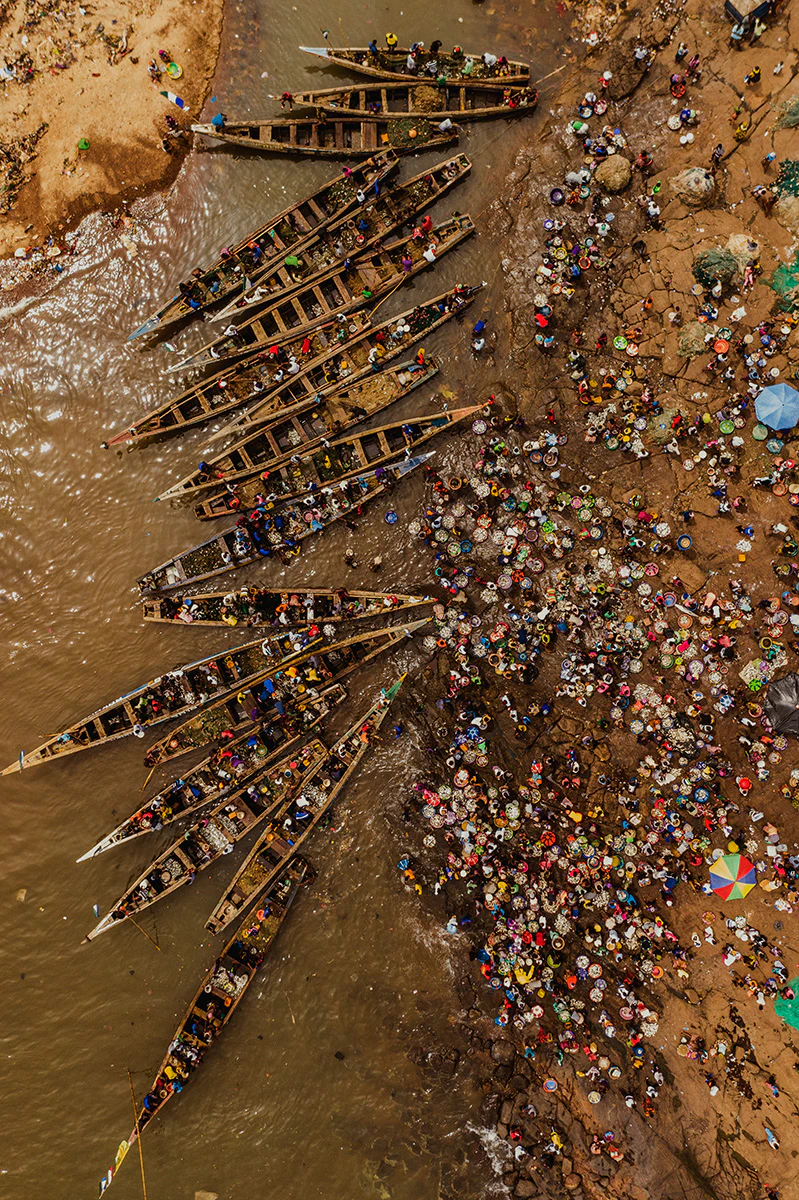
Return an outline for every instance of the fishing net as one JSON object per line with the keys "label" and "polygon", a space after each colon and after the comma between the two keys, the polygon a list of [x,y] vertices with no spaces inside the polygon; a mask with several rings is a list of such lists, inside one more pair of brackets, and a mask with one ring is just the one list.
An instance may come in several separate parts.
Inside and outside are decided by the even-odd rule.
{"label": "fishing net", "polygon": [[405,117],[389,120],[387,128],[388,143],[393,147],[402,147],[424,142],[429,139],[433,132],[431,124],[425,119]]}
{"label": "fishing net", "polygon": [[783,160],[779,166],[779,174],[777,180],[777,187],[781,195],[799,196],[799,160]]}
{"label": "fishing net", "polygon": [[781,310],[788,312],[799,304],[799,254],[797,254],[792,262],[780,264],[773,273],[769,285],[779,297]]}
{"label": "fishing net", "polygon": [[785,101],[781,107],[776,123],[776,128],[794,128],[799,126],[799,96],[794,96]]}
{"label": "fishing net", "polygon": [[711,288],[717,284],[728,285],[732,282],[739,270],[737,261],[733,254],[728,250],[713,248],[698,255],[694,261],[693,272],[695,279],[705,287]]}
{"label": "fishing net", "polygon": [[775,1010],[778,1016],[789,1025],[794,1028],[799,1029],[799,978],[795,978],[790,981],[790,986],[797,994],[793,1000],[781,997],[778,997],[775,1002]]}

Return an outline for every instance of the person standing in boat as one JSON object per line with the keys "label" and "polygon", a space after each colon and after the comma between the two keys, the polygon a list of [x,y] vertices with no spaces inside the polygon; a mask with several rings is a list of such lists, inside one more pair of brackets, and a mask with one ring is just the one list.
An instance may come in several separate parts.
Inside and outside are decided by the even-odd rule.
{"label": "person standing in boat", "polygon": [[385,35],[386,46],[389,51],[395,49],[398,43],[398,39],[397,35],[391,32],[387,32]]}

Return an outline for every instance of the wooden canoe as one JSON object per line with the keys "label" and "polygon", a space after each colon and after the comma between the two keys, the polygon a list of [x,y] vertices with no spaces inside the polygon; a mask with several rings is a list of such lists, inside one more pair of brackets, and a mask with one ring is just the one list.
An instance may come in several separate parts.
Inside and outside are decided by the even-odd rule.
{"label": "wooden canoe", "polygon": [[174,369],[202,368],[245,358],[264,348],[282,343],[289,355],[289,345],[284,341],[294,330],[306,332],[321,323],[371,304],[414,278],[432,264],[423,255],[432,248],[437,260],[471,235],[476,228],[469,214],[460,214],[430,228],[422,237],[410,234],[369,255],[341,259],[307,286],[276,292],[274,297],[265,292],[262,304],[241,315],[220,335],[179,362]]}
{"label": "wooden canoe", "polygon": [[142,594],[187,587],[259,560],[275,557],[284,562],[299,552],[303,541],[338,521],[348,520],[352,514],[389,489],[393,484],[432,457],[432,452],[402,463],[376,469],[336,488],[331,495],[322,497],[311,507],[300,505],[282,510],[274,516],[240,517],[236,525],[163,563],[137,581]]}
{"label": "wooden canoe", "polygon": [[[283,462],[357,426],[361,422],[380,413],[438,374],[436,360],[422,364],[407,363],[401,368],[360,375],[357,382],[344,392],[317,398],[316,393],[312,398],[281,413],[246,433],[229,451],[202,461],[199,467],[159,496],[159,500],[196,500],[197,495],[224,490],[229,480],[247,477],[255,472]],[[242,507],[232,501],[228,512]]]}
{"label": "wooden canoe", "polygon": [[257,465],[250,474],[237,473],[232,493],[225,488],[206,496],[193,510],[200,520],[230,516],[232,498],[244,511],[255,507],[265,512],[306,496],[314,495],[322,489],[334,487],[371,467],[382,466],[403,453],[408,456],[418,452],[430,439],[480,411],[480,405],[439,413],[418,415],[334,440],[327,445],[318,444],[313,452],[271,463],[263,471]]}
{"label": "wooden canoe", "polygon": [[243,624],[249,627],[290,628],[307,624],[322,624],[323,630],[345,621],[367,619],[388,615],[432,602],[432,597],[393,593],[340,589],[334,590],[316,589],[272,590],[250,585],[238,590],[153,597],[142,602],[142,617],[146,621],[206,627],[233,627]]}
{"label": "wooden canoe", "polygon": [[162,674],[112,702],[53,736],[27,755],[23,754],[1,773],[5,775],[134,734],[143,737],[145,729],[184,716],[219,696],[224,695],[262,673],[265,664],[283,661],[283,638],[256,639],[234,649],[229,648]]}
{"label": "wooden canoe", "polygon": [[206,928],[216,935],[243,914],[283,870],[287,862],[300,850],[320,821],[339,797],[375,740],[379,740],[379,731],[404,680],[404,675],[365,713],[355,722],[330,750],[329,756],[317,769],[270,817],[268,824],[233,879],[206,923]]}
{"label": "wooden canoe", "polygon": [[250,444],[257,433],[261,440],[253,444],[252,453],[267,458],[282,458],[325,437],[334,436],[350,426],[351,422],[362,414],[369,416],[379,412],[435,378],[439,370],[438,361],[431,357],[421,364],[412,361],[388,367],[377,372],[359,373],[351,385],[340,391],[333,384],[269,416],[235,444],[231,451],[201,461],[197,469],[167,489],[157,500],[178,500],[193,497],[196,490],[217,487],[225,471],[237,470],[249,461],[249,452],[237,453],[238,445]]}
{"label": "wooden canoe", "polygon": [[243,702],[232,696],[219,701],[181,726],[170,736],[154,746],[148,754],[146,761],[149,766],[170,760],[188,751],[207,746],[219,739],[221,734],[235,733],[239,729],[251,729],[254,720],[260,720],[265,714],[269,720],[274,708],[302,703],[321,688],[339,683],[351,673],[380,655],[398,648],[417,630],[428,624],[429,618],[349,637],[329,645],[314,649],[283,671],[264,672],[260,678],[252,682]]}
{"label": "wooden canoe", "polygon": [[[371,194],[361,206],[332,222],[319,242],[351,256],[365,253],[378,241],[384,239],[403,224],[412,222],[425,209],[442,197],[468,175],[472,164],[466,155],[460,154],[441,162],[427,171],[420,172],[402,184],[391,180],[387,186],[379,187],[377,195]],[[258,304],[257,293],[264,273],[251,272],[252,286],[234,299],[217,315],[220,320],[238,316],[253,304]]]}
{"label": "wooden canoe", "polygon": [[[266,391],[260,375],[266,370],[265,361],[268,357],[264,351],[264,358],[217,369],[213,374],[187,388],[177,396],[155,408],[128,428],[101,444],[106,448],[124,443],[151,440],[201,424],[237,409],[254,395],[261,395]],[[369,314],[355,311],[346,319],[336,318],[300,334],[293,332],[289,341],[281,340],[282,353],[289,357],[297,357],[301,360],[323,359],[334,346],[340,349],[351,338],[363,332],[370,324]],[[270,358],[269,365],[274,375],[274,368]]]}
{"label": "wooden canoe", "polygon": [[120,1143],[113,1165],[100,1182],[100,1196],[109,1188],[127,1154],[148,1124],[174,1096],[179,1095],[227,1024],[262,966],[301,887],[312,881],[312,870],[302,858],[294,858],[266,891],[258,911],[245,917],[202,980],[174,1034],[151,1087],[137,1111],[134,1128],[127,1140]]}
{"label": "wooden canoe", "polygon": [[[411,77],[436,79],[441,76],[454,81],[465,79],[469,81],[500,80],[506,83],[515,82],[528,83],[530,75],[529,65],[519,61],[507,60],[505,64],[498,62],[494,67],[487,67],[483,62],[482,55],[439,51],[435,56],[422,49],[415,54],[416,64],[413,73],[407,69],[407,60],[411,50],[407,48],[379,48],[375,55],[367,48],[340,48],[299,46],[303,51],[325,60],[329,65],[380,78],[406,80]],[[464,76],[464,67],[470,59],[474,69]]]}
{"label": "wooden canoe", "polygon": [[254,782],[277,758],[295,750],[308,735],[348,695],[343,687],[335,683],[303,703],[288,708],[272,720],[251,726],[248,730],[217,748],[214,753],[170,783],[149,799],[128,818],[75,861],[83,862],[123,843],[161,829],[224,797],[229,799]]}
{"label": "wooden canoe", "polygon": [[537,92],[527,86],[502,83],[472,83],[461,81],[440,86],[432,79],[427,82],[387,82],[300,92],[293,95],[294,105],[366,120],[392,115],[422,117],[438,122],[448,116],[468,120],[496,117],[512,117],[533,111],[538,99]]}
{"label": "wooden canoe", "polygon": [[392,150],[386,150],[366,161],[354,165],[350,175],[339,175],[309,195],[287,207],[268,222],[231,245],[210,266],[197,269],[175,295],[129,336],[131,340],[202,312],[242,291],[255,274],[262,275],[290,254],[316,240],[329,225],[359,205],[357,193],[368,193],[387,179],[398,168],[399,160]]}
{"label": "wooden canoe", "polygon": [[445,133],[440,131],[435,123],[422,119],[395,118],[387,120],[327,119],[323,118],[315,120],[272,119],[243,122],[227,122],[222,131],[210,124],[197,124],[190,126],[193,132],[226,144],[260,152],[319,157],[368,157],[383,149],[391,149],[399,155],[442,148],[458,140],[457,128]]}
{"label": "wooden canoe", "polygon": [[351,340],[344,351],[332,350],[327,357],[294,378],[290,385],[274,384],[273,371],[265,367],[260,376],[265,389],[242,412],[235,415],[215,436],[240,435],[244,431],[263,425],[273,414],[309,397],[323,397],[335,394],[340,386],[370,376],[462,312],[474,299],[485,283],[467,286],[458,284],[453,289],[370,328]]}
{"label": "wooden canoe", "polygon": [[198,872],[206,869],[224,855],[230,853],[235,844],[266,819],[270,813],[283,810],[288,800],[301,792],[304,783],[313,778],[320,765],[329,758],[330,752],[320,740],[313,739],[294,755],[283,759],[261,775],[258,786],[221,801],[204,816],[197,820],[165,850],[155,858],[122,894],[84,939],[88,943],[131,917],[136,918],[145,910],[193,880]]}

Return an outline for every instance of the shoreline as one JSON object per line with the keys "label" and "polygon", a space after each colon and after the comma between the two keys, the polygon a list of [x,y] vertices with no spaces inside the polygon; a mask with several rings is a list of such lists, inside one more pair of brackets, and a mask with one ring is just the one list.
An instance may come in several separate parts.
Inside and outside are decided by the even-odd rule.
{"label": "shoreline", "polygon": [[[789,1156],[795,1054],[791,1031],[774,1012],[774,998],[795,971],[798,939],[788,917],[799,899],[793,872],[779,865],[798,850],[792,839],[797,804],[789,747],[768,760],[769,739],[752,717],[751,663],[763,662],[763,610],[793,576],[769,527],[793,525],[781,465],[795,448],[788,431],[775,447],[752,438],[754,393],[774,378],[797,386],[796,294],[780,290],[778,267],[795,263],[798,202],[776,186],[780,161],[790,159],[795,130],[779,127],[783,105],[797,95],[790,66],[777,67],[795,42],[788,8],[774,16],[754,46],[729,47],[731,20],[690,0],[679,13],[625,17],[570,75],[527,148],[521,152],[493,209],[500,238],[506,314],[492,313],[488,327],[496,345],[475,366],[503,406],[487,423],[537,482],[533,495],[557,526],[557,490],[605,496],[604,542],[614,567],[637,559],[628,539],[644,547],[659,521],[672,527],[646,554],[660,569],[641,599],[616,587],[608,612],[621,604],[642,642],[627,647],[639,676],[610,656],[610,714],[588,651],[596,634],[586,596],[612,581],[574,547],[561,564],[544,561],[534,599],[549,585],[547,629],[556,652],[538,659],[536,689],[519,688],[519,676],[472,656],[450,600],[438,615],[437,634],[452,649],[428,674],[428,692],[438,697],[425,736],[440,749],[419,769],[405,883],[461,945],[462,987],[476,997],[468,1012],[449,1017],[464,1035],[463,1055],[486,1096],[478,1121],[488,1126],[503,1185],[515,1198],[620,1196],[651,1200],[676,1194],[734,1200],[795,1195]],[[558,954],[525,955],[530,916],[496,909],[497,896],[521,898],[529,861],[534,913],[554,913],[567,901],[533,879],[536,831],[546,824],[560,844],[571,828],[595,846],[624,837],[633,844],[627,867],[617,845],[601,889],[625,888],[604,912],[554,917]],[[646,859],[634,857],[645,833],[663,842],[659,795],[668,800],[697,760],[709,770],[710,803],[680,798],[669,816],[695,830],[686,861],[661,860],[675,881],[652,894]],[[734,847],[753,857],[760,885],[746,902],[726,904],[704,889],[712,856]],[[616,130],[620,186],[573,129],[584,92],[599,93],[608,68],[607,113],[586,119],[591,139]],[[504,849],[502,787],[531,789],[538,803]],[[669,588],[690,598],[679,628],[708,625],[700,638],[669,629],[647,598]],[[571,299],[558,267],[572,243],[591,235],[605,253],[583,256]],[[530,471],[522,448],[553,432],[569,444],[558,459]],[[489,718],[482,772],[465,752],[465,727],[472,713]],[[669,77],[686,69],[674,56],[681,39],[700,57],[700,78],[671,93]],[[548,194],[588,166],[591,197],[553,206]],[[524,610],[515,590],[481,594],[483,633],[504,617],[496,595]],[[696,740],[693,752],[678,753],[662,722],[670,706]],[[589,958],[599,962],[608,988],[601,1005],[581,984]],[[473,780],[476,817],[459,806],[452,761]],[[697,280],[709,250],[731,265],[721,285]],[[419,523],[448,510],[446,471]],[[514,486],[501,450],[486,457],[500,486]],[[708,674],[697,682],[677,652],[680,637]],[[455,577],[465,560],[438,557],[438,574]],[[699,115],[677,130],[667,124],[685,105]],[[766,675],[792,670],[794,642]],[[644,720],[630,727],[628,683]],[[770,359],[748,364],[761,333]],[[508,632],[497,644],[513,660],[519,649]],[[650,51],[647,69],[633,65],[636,45]],[[797,600],[783,592],[782,630]],[[646,687],[662,698],[655,714],[645,704]],[[581,776],[574,800],[559,780]],[[493,763],[501,799],[490,800]],[[491,556],[475,564],[493,580]],[[533,695],[523,727],[512,727]],[[743,82],[757,64],[761,81]],[[644,149],[654,161],[634,165]],[[559,233],[566,253],[552,253]]]}
{"label": "shoreline", "polygon": [[[60,257],[68,252],[65,241],[89,213],[118,208],[171,186],[194,143],[188,127],[201,111],[215,73],[221,46],[223,0],[194,0],[188,7],[169,0],[154,10],[143,0],[127,0],[108,9],[103,4],[85,14],[74,4],[56,13],[44,13],[32,26],[23,1],[10,9],[3,27],[4,55],[14,76],[3,81],[0,96],[0,126],[8,132],[3,143],[6,167],[2,182],[7,199],[0,217],[0,290],[10,292],[32,276],[56,268]],[[189,107],[184,111],[160,94],[161,90],[176,93]],[[147,74],[151,60],[161,66],[157,82]],[[170,60],[183,72],[173,80],[165,70]]]}

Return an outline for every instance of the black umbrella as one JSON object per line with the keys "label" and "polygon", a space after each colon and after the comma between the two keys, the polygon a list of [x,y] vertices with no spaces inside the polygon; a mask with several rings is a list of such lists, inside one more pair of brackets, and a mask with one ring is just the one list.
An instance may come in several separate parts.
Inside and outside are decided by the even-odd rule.
{"label": "black umbrella", "polygon": [[788,733],[799,736],[799,674],[791,673],[772,682],[769,686],[763,705],[764,711],[775,730],[781,733]]}

